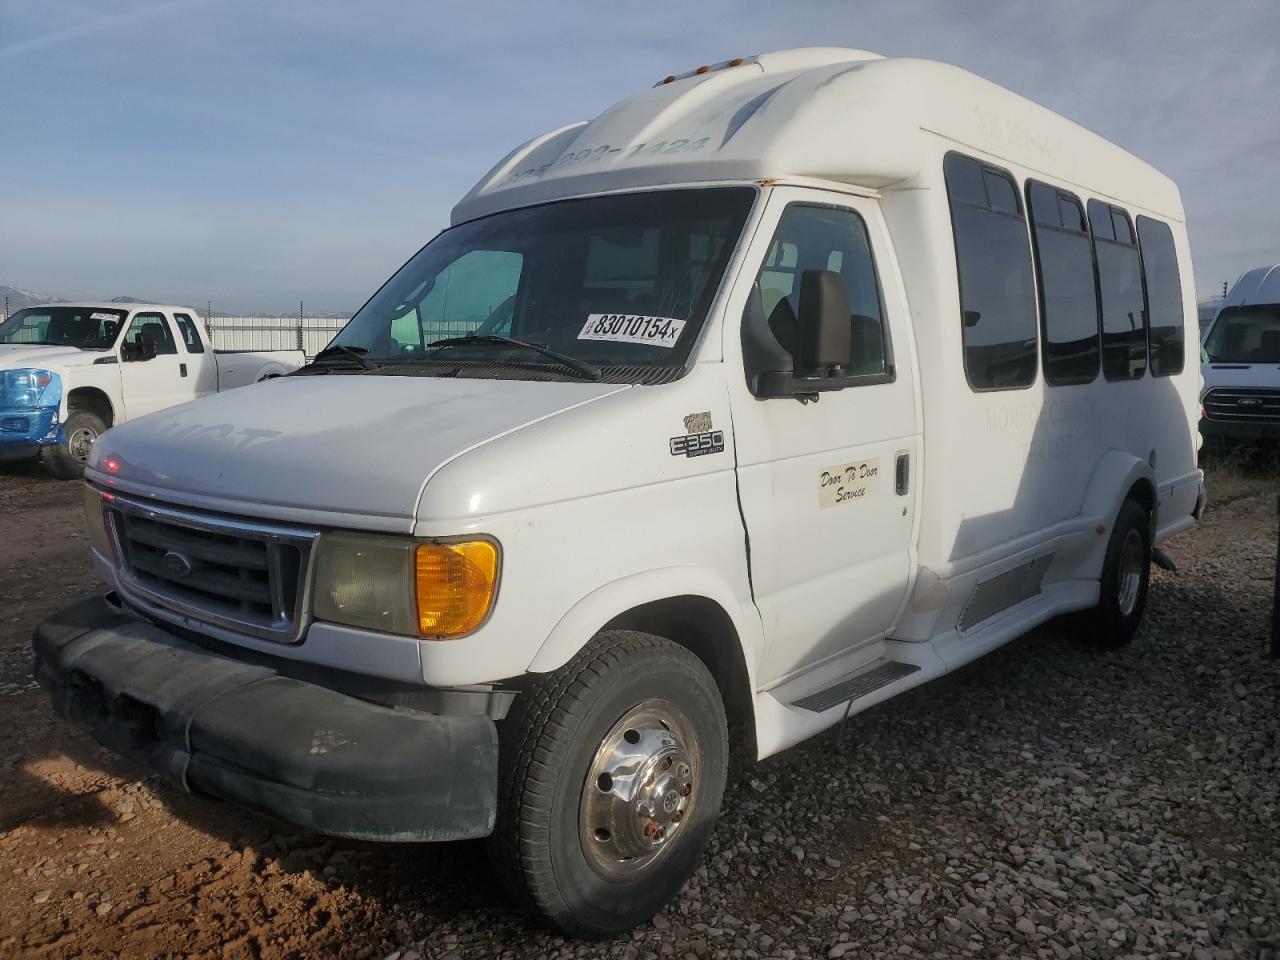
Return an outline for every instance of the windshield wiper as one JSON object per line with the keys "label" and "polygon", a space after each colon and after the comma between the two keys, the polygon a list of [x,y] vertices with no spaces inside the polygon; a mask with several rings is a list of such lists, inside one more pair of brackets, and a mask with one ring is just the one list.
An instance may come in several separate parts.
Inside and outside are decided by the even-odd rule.
{"label": "windshield wiper", "polygon": [[369,352],[367,347],[337,344],[329,346],[317,353],[313,360],[302,369],[313,367],[325,360],[335,360],[348,359],[352,360],[365,370],[372,370],[377,369],[379,365],[365,356]]}
{"label": "windshield wiper", "polygon": [[535,352],[554,360],[593,381],[599,381],[603,376],[603,372],[598,366],[540,344],[499,334],[480,334],[470,333],[462,336],[443,338],[428,345],[428,355],[442,349],[469,344],[479,344],[488,343],[519,347]]}

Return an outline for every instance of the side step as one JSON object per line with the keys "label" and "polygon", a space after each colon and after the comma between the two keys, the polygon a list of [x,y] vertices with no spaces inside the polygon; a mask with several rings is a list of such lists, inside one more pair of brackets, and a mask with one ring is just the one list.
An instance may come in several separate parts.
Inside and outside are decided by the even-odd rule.
{"label": "side step", "polygon": [[821,713],[839,704],[863,697],[883,687],[906,677],[920,670],[918,665],[894,661],[887,661],[879,666],[844,680],[829,688],[809,695],[796,701],[791,705],[812,712]]}
{"label": "side step", "polygon": [[1175,563],[1169,555],[1163,550],[1156,546],[1152,551],[1152,562],[1162,569],[1172,573],[1177,573],[1178,569]]}

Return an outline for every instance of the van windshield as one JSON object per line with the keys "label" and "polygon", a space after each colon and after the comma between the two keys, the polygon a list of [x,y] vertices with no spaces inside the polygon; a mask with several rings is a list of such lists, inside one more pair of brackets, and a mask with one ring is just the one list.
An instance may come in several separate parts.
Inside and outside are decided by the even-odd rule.
{"label": "van windshield", "polygon": [[1220,313],[1204,345],[1209,361],[1217,363],[1280,363],[1280,304],[1229,307]]}
{"label": "van windshield", "polygon": [[54,345],[90,349],[106,349],[111,347],[127,311],[92,307],[57,307],[27,308],[17,311],[0,324],[0,344]]}
{"label": "van windshield", "polygon": [[[593,368],[613,382],[651,379],[656,367],[678,375],[704,321],[755,196],[754,187],[727,187],[657,191],[568,200],[497,214],[445,230],[400,269],[334,339],[327,357],[332,364],[354,367],[349,358],[357,354],[380,374],[434,373],[457,376],[522,377],[531,374],[574,378],[574,367]],[[509,342],[514,339],[546,349],[541,351]]]}

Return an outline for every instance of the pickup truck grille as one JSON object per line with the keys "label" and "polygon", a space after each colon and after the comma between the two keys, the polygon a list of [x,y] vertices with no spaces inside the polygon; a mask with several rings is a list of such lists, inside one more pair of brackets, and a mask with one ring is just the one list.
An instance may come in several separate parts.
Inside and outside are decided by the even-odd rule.
{"label": "pickup truck grille", "polygon": [[1257,423],[1280,422],[1280,390],[1260,388],[1214,388],[1204,397],[1203,404],[1206,417],[1212,420],[1232,422],[1253,422]]}
{"label": "pickup truck grille", "polygon": [[315,532],[257,524],[142,503],[118,495],[104,501],[104,517],[115,555],[122,594],[146,606],[265,639],[297,643],[306,625],[308,569]]}

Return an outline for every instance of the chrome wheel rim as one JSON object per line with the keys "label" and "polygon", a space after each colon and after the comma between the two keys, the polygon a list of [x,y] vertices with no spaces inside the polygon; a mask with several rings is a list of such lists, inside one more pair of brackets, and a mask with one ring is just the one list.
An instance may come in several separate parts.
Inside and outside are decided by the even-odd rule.
{"label": "chrome wheel rim", "polygon": [[1120,613],[1126,617],[1132,614],[1137,605],[1141,588],[1143,568],[1145,561],[1144,541],[1138,529],[1132,529],[1127,532],[1122,545],[1119,566],[1118,602]]}
{"label": "chrome wheel rim", "polygon": [[697,800],[701,748],[690,722],[674,704],[664,700],[647,700],[630,709],[608,732],[597,749],[584,784],[580,809],[580,837],[588,862],[605,877],[629,879],[649,869],[677,844]]}
{"label": "chrome wheel rim", "polygon": [[90,428],[82,426],[73,431],[68,440],[68,449],[71,456],[78,462],[83,463],[87,462],[91,448],[97,437],[97,432]]}

